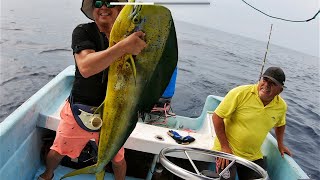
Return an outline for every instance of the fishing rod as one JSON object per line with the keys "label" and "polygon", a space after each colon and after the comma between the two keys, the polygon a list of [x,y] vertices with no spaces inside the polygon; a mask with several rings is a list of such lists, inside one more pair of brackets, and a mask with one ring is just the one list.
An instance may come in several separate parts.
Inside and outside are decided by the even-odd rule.
{"label": "fishing rod", "polygon": [[262,65],[259,78],[259,81],[261,77],[263,72],[264,67],[266,60],[267,55],[269,47],[269,45],[271,37],[272,30],[273,24],[271,24],[270,33],[269,32],[269,37],[266,50]]}

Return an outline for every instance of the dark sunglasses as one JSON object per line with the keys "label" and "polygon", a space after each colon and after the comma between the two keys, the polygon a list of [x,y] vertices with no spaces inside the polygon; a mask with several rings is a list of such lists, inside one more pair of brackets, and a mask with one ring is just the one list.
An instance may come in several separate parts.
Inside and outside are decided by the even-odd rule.
{"label": "dark sunglasses", "polygon": [[106,5],[107,8],[113,8],[117,5],[110,5],[110,2],[119,2],[117,1],[110,1],[96,0],[97,1],[93,1],[93,7],[98,8],[100,8],[104,5]]}

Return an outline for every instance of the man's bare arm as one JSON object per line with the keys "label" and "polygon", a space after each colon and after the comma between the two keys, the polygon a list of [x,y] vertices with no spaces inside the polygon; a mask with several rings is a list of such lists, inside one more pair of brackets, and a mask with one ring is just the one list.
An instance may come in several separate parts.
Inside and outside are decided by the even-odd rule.
{"label": "man's bare arm", "polygon": [[285,129],[285,125],[282,126],[273,128],[275,129],[276,138],[278,143],[278,148],[282,157],[284,157],[284,153],[289,154],[287,155],[292,156],[292,154],[289,149],[285,146],[284,145],[283,140]]}

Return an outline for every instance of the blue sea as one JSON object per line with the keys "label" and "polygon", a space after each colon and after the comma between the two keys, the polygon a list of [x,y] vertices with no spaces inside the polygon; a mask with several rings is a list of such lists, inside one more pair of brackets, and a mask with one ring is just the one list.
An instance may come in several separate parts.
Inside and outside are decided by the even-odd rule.
{"label": "blue sea", "polygon": [[[60,1],[51,1],[29,0],[28,2],[20,1],[1,1],[1,38],[0,43],[1,47],[0,76],[0,123],[19,106],[66,67],[75,63],[74,62],[70,46],[72,29],[78,24],[88,21],[79,10],[81,1],[68,0]],[[183,22],[175,21],[179,48],[178,74],[175,94],[173,98],[172,105],[174,112],[179,115],[193,117],[199,116],[207,96],[211,94],[220,96],[224,96],[229,90],[239,85],[257,83],[266,49],[267,42],[263,42],[220,31]],[[293,153],[293,158],[312,179],[320,179],[320,137],[320,128],[319,124],[320,116],[320,75],[319,58],[272,44],[271,39],[265,67],[278,66],[283,68],[287,77],[286,84],[287,88],[283,91],[282,96],[288,104],[287,123],[285,137],[285,143]]]}

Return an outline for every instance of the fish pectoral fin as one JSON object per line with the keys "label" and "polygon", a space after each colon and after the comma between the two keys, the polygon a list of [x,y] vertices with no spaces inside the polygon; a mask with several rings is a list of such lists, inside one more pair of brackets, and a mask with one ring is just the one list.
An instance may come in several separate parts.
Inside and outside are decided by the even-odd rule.
{"label": "fish pectoral fin", "polygon": [[135,61],[133,57],[133,55],[127,55],[129,56],[124,64],[124,67],[130,67],[134,78],[135,84],[136,86],[136,79],[137,75],[136,70]]}
{"label": "fish pectoral fin", "polygon": [[133,74],[135,82],[136,85],[136,76],[137,76],[136,72],[136,68],[134,59],[132,55],[130,55],[130,61]]}

